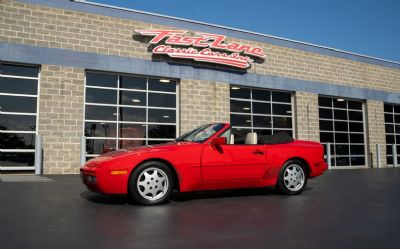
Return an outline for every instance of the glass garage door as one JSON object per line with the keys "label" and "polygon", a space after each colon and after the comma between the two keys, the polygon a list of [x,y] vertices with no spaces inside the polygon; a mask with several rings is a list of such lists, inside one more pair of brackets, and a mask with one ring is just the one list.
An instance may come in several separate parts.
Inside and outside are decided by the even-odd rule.
{"label": "glass garage door", "polygon": [[256,132],[259,140],[261,136],[279,133],[286,133],[293,137],[292,112],[292,107],[291,92],[273,91],[265,89],[249,88],[232,85],[230,88],[230,117],[233,133],[235,136],[235,143],[243,144],[247,133],[252,132]]}
{"label": "glass garage door", "polygon": [[348,99],[331,97],[319,96],[319,113],[320,135],[320,142],[326,147],[328,141],[331,145],[331,163],[332,167],[361,167],[366,166],[365,131],[364,124],[364,118],[363,101]]}
{"label": "glass garage door", "polygon": [[177,134],[177,81],[169,79],[161,79],[100,72],[86,72],[86,79],[85,110],[85,128],[87,159],[93,158],[105,152],[132,147],[162,143],[174,140]]}
{"label": "glass garage door", "polygon": [[400,163],[400,105],[396,105],[385,103],[384,106],[385,133],[386,137],[386,142],[387,164],[389,165],[393,165],[393,145],[396,145],[397,162]]}
{"label": "glass garage door", "polygon": [[35,137],[37,130],[37,105],[39,68],[30,66],[15,65],[0,63],[0,171],[15,170],[34,170],[34,159]]}

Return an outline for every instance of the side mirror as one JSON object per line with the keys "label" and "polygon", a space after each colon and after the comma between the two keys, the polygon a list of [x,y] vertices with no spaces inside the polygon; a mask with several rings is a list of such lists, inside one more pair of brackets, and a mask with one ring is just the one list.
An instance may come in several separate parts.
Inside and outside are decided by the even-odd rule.
{"label": "side mirror", "polygon": [[221,152],[222,148],[221,149],[221,145],[226,145],[227,143],[227,141],[225,137],[218,137],[214,139],[211,143],[212,148],[217,150]]}

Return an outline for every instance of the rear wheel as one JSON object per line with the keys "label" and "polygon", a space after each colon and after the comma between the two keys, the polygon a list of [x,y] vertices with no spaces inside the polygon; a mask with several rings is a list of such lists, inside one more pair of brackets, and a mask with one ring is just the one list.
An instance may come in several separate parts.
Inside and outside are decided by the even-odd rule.
{"label": "rear wheel", "polygon": [[168,201],[171,192],[171,188],[173,184],[172,174],[169,168],[163,163],[156,161],[150,161],[142,164],[137,167],[132,174],[129,181],[129,193],[132,198],[137,202],[144,205],[154,205],[164,203]]}
{"label": "rear wheel", "polygon": [[279,174],[277,184],[276,186],[279,191],[284,194],[293,195],[298,194],[302,192],[306,186],[307,182],[306,168],[303,162],[296,160],[291,160],[287,162],[282,168]]}

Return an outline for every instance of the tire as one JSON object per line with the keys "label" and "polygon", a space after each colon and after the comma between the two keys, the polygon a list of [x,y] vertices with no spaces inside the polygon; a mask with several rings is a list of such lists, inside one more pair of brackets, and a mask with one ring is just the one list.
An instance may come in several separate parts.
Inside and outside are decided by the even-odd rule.
{"label": "tire", "polygon": [[281,169],[279,174],[277,183],[276,187],[279,192],[283,194],[290,195],[295,195],[301,193],[305,188],[307,184],[307,169],[303,162],[299,160],[288,160]]}
{"label": "tire", "polygon": [[173,180],[172,173],[168,166],[161,162],[155,161],[149,161],[137,166],[135,170],[131,174],[128,185],[128,192],[130,197],[136,202],[143,205],[155,205],[164,203],[168,202],[171,192],[172,187],[174,183]]}

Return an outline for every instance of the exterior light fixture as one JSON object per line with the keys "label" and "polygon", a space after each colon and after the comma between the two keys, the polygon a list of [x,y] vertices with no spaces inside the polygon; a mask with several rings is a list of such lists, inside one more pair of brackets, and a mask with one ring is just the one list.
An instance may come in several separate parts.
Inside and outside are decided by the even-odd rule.
{"label": "exterior light fixture", "polygon": [[233,90],[239,90],[240,88],[241,87],[237,87],[235,86],[230,88]]}
{"label": "exterior light fixture", "polygon": [[248,107],[243,107],[244,110],[250,110],[250,108]]}
{"label": "exterior light fixture", "polygon": [[164,116],[162,117],[164,118],[169,118],[171,116],[166,115]]}
{"label": "exterior light fixture", "polygon": [[168,83],[171,81],[167,79],[160,79],[159,81],[163,83]]}
{"label": "exterior light fixture", "polygon": [[342,98],[338,98],[337,101],[339,102],[343,102],[346,101]]}
{"label": "exterior light fixture", "polygon": [[140,103],[141,102],[140,99],[132,99],[132,102],[136,103]]}

